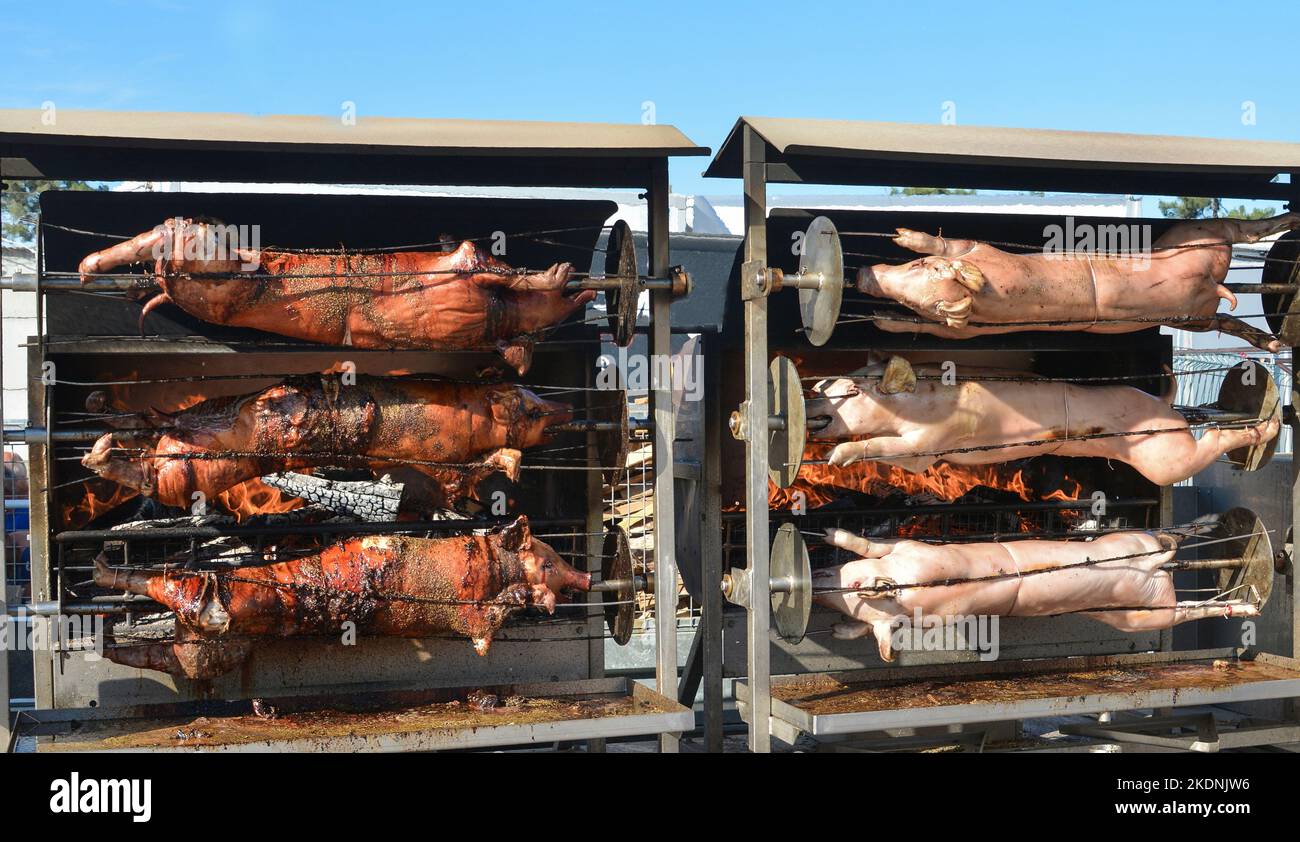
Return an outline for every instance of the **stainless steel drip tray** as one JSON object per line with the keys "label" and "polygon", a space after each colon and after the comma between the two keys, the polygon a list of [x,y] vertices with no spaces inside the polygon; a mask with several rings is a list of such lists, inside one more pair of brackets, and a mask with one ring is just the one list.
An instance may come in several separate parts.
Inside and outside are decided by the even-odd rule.
{"label": "stainless steel drip tray", "polygon": [[[221,703],[202,716],[157,706],[121,714],[99,708],[35,711],[19,715],[19,737],[34,737],[37,752],[122,751],[307,752],[388,751],[430,751],[544,744],[557,742],[690,731],[695,725],[692,711],[625,677],[565,682],[349,694],[331,698],[313,697],[259,700],[260,716],[249,701]],[[488,704],[475,701],[489,695],[496,698]]]}
{"label": "stainless steel drip tray", "polygon": [[[1264,654],[1245,661],[1235,649],[960,664],[773,677],[771,717],[813,737],[852,734],[889,729],[955,725],[1141,709],[1220,704],[1300,696],[1300,660]],[[750,694],[747,681],[736,681],[736,697],[747,717]]]}

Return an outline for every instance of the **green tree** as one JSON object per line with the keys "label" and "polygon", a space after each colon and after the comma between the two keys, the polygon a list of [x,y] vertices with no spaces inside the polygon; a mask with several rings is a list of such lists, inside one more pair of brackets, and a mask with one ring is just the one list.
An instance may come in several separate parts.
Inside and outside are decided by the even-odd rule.
{"label": "green tree", "polygon": [[58,180],[27,180],[9,179],[4,187],[1,212],[3,235],[26,244],[34,241],[35,224],[39,209],[39,195],[46,190],[101,190],[106,188],[102,185],[93,185],[84,181]]}
{"label": "green tree", "polygon": [[1213,218],[1258,219],[1272,216],[1276,213],[1273,207],[1258,208],[1249,210],[1243,205],[1225,211],[1220,200],[1200,197],[1179,197],[1173,201],[1160,201],[1158,206],[1165,217],[1182,219]]}
{"label": "green tree", "polygon": [[889,195],[917,196],[922,195],[972,195],[977,192],[973,189],[943,188],[927,187],[906,187],[902,188],[892,187]]}

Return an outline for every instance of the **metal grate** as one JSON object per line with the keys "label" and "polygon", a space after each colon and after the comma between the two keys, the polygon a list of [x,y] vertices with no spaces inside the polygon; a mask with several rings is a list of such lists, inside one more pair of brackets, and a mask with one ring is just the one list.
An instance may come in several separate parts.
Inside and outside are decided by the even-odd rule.
{"label": "metal grate", "polygon": [[[642,575],[654,572],[655,519],[654,490],[655,477],[652,443],[646,442],[630,449],[626,465],[620,473],[620,481],[614,486],[605,485],[605,507],[628,533],[635,572]],[[679,580],[676,620],[679,628],[690,628],[698,623],[702,610]],[[633,634],[649,633],[652,627],[648,621],[656,616],[654,594],[649,591],[638,592]],[[643,393],[635,395],[629,391],[630,417],[644,419],[648,413],[648,397]]]}

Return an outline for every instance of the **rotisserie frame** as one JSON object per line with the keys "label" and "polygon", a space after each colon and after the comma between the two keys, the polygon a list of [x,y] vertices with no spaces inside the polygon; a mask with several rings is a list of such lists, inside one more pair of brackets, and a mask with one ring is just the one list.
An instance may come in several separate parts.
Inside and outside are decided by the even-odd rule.
{"label": "rotisserie frame", "polygon": [[[716,414],[724,419],[739,402],[745,427],[743,501],[746,557],[753,588],[744,615],[744,628],[730,635],[730,621],[708,629],[704,646],[744,653],[744,709],[751,751],[771,751],[772,722],[780,720],[786,738],[805,730],[786,704],[773,707],[773,666],[785,671],[848,670],[871,661],[838,641],[804,644],[806,662],[774,638],[769,614],[768,369],[772,351],[808,356],[812,350],[934,352],[965,359],[982,352],[1010,352],[1030,361],[1064,355],[1133,354],[1153,371],[1169,359],[1169,340],[1155,329],[1105,337],[1078,333],[1019,333],[955,342],[880,332],[859,324],[840,325],[824,349],[812,349],[799,328],[797,303],[790,291],[767,292],[759,281],[770,267],[792,273],[798,269],[789,236],[819,214],[831,217],[841,231],[882,231],[886,214],[843,214],[850,217],[872,216],[872,227],[839,226],[835,211],[769,211],[768,185],[786,183],[1136,194],[1214,196],[1291,201],[1292,210],[1300,205],[1300,144],[951,126],[741,117],[704,174],[709,177],[738,178],[743,182],[745,242],[731,300],[743,302],[728,323],[746,374],[733,392],[738,398]],[[1064,629],[1079,617],[1049,621],[1048,639],[1015,654],[1019,657],[1114,653],[1114,635],[1104,633],[1099,647],[1069,646],[1052,651],[1051,628]],[[983,219],[953,212],[944,219],[953,227],[996,228],[1002,241],[1033,242],[997,226],[1015,219]],[[703,581],[715,581],[724,570],[721,533],[715,545],[705,547]],[[1158,489],[1159,505],[1147,527],[1173,524],[1169,489]],[[844,252],[881,252],[889,240],[856,238],[845,243]],[[1133,651],[1169,650],[1172,636],[1167,631],[1134,644]],[[1035,708],[1010,701],[999,707],[1007,721],[1032,716]],[[1273,686],[1273,699],[1289,693],[1293,683],[1285,680]],[[1051,219],[1034,216],[1019,220],[1021,230],[1033,223],[1040,227]],[[1300,591],[1292,583],[1293,617],[1300,617]],[[1293,633],[1291,657],[1300,657],[1300,632]],[[944,228],[944,235],[978,237]],[[889,259],[873,254],[858,263]],[[861,717],[861,722],[881,722],[884,718]],[[1276,177],[1289,172],[1289,184]]]}
{"label": "rotisserie frame", "polygon": [[[122,180],[628,188],[645,191],[650,278],[668,278],[668,158],[677,155],[708,155],[671,126],[365,118],[348,127],[315,118],[61,111],[57,127],[44,125],[35,111],[0,111],[0,150],[7,182],[36,177],[105,181]],[[516,266],[574,260],[573,245],[592,251],[613,204],[592,201],[211,193],[142,196],[96,193],[49,198],[46,222],[79,229],[73,217],[95,220],[88,230],[120,234],[133,224],[145,231],[169,216],[209,214],[217,203],[227,215],[262,204],[267,221],[281,221],[284,246],[389,247],[459,236],[583,227],[586,233],[556,232],[552,245],[522,240]],[[524,642],[505,643],[493,665],[452,641],[379,641],[364,658],[309,642],[298,648],[272,644],[262,676],[226,676],[208,696],[244,700],[263,694],[343,694],[369,689],[602,679],[604,628],[599,610],[531,632],[519,625]],[[175,311],[150,314],[151,340],[133,338],[128,304],[88,321],[85,306],[42,294],[41,319],[29,350],[29,370],[38,374],[47,360],[101,378],[106,371],[163,369],[180,376],[198,376],[205,370],[309,371],[325,357],[338,358],[340,351],[198,323]],[[51,650],[36,661],[37,707],[131,711],[158,701],[201,701],[199,688],[176,688],[169,676],[141,678],[133,671]],[[50,505],[60,472],[48,446],[31,440],[34,602],[60,601],[60,549]],[[530,499],[550,502],[550,520],[572,520],[571,532],[604,532],[601,471],[524,472]],[[600,335],[593,326],[572,325],[546,338],[525,381],[591,387]],[[399,369],[469,377],[489,359],[482,354],[344,350],[360,371]],[[673,448],[671,395],[666,386],[651,393],[657,502],[671,513]],[[37,291],[43,292],[41,272],[73,270],[85,243],[76,232],[47,228],[51,242],[39,241]],[[675,606],[676,580],[672,518],[655,519],[657,604]],[[37,382],[29,391],[29,436],[51,429],[51,410],[81,398],[65,387]],[[657,639],[658,693],[676,706],[676,623],[660,623]],[[650,352],[668,353],[670,289],[651,289]],[[685,720],[674,715],[640,720],[671,751]],[[599,572],[600,537],[578,544],[588,570]],[[594,461],[595,433],[574,436]],[[601,719],[580,735],[599,741]],[[324,242],[292,242],[313,230]],[[628,733],[610,723],[609,734]]]}

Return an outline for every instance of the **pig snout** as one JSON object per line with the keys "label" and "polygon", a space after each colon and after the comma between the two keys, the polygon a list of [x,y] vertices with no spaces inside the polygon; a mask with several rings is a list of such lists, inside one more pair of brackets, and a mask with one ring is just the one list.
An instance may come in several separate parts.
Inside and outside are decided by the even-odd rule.
{"label": "pig snout", "polygon": [[813,389],[814,397],[806,399],[805,408],[808,429],[818,438],[833,439],[847,438],[861,432],[851,428],[845,416],[845,410],[850,402],[861,395],[853,380],[845,378],[820,381]]}
{"label": "pig snout", "polygon": [[557,603],[568,602],[568,592],[590,590],[591,574],[578,571],[561,558],[555,550],[542,541],[533,540],[532,550],[525,562],[529,584],[533,585],[536,601],[552,611]]}
{"label": "pig snout", "polygon": [[550,427],[571,422],[573,418],[573,408],[567,404],[543,399],[528,390],[522,390],[522,409],[519,420],[520,432],[527,441],[540,441]]}

